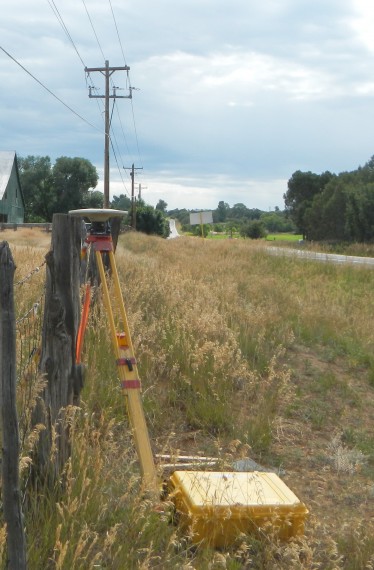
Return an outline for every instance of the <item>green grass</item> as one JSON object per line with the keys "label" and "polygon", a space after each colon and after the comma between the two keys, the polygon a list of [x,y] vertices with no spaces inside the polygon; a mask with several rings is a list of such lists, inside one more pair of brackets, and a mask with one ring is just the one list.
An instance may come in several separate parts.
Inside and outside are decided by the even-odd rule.
{"label": "green grass", "polygon": [[302,239],[302,235],[289,233],[278,233],[274,234],[269,234],[265,237],[266,241],[280,241],[297,242]]}

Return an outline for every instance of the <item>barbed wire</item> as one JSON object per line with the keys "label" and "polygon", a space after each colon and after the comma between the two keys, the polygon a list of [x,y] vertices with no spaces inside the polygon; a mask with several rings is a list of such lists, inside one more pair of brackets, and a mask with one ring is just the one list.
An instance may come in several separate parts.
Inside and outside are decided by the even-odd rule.
{"label": "barbed wire", "polygon": [[22,285],[26,282],[30,280],[33,275],[39,272],[42,267],[46,264],[46,260],[44,260],[41,264],[33,269],[24,277],[21,280],[14,282],[14,286],[18,286]]}
{"label": "barbed wire", "polygon": [[[43,315],[45,291],[46,286],[45,281],[41,287],[42,291],[33,303],[30,298],[29,308],[15,320],[17,349],[17,378],[19,382],[25,375],[34,376],[37,374],[38,364],[38,356],[40,356],[41,342],[41,334]],[[19,280],[14,282],[14,286],[18,287],[17,291],[20,291],[22,285],[29,282],[35,275],[39,273],[46,264],[46,260],[43,260],[39,265],[35,267]]]}
{"label": "barbed wire", "polygon": [[34,317],[36,317],[39,311],[39,308],[41,304],[45,293],[43,289],[43,292],[41,296],[34,302],[30,309],[29,309],[20,317],[16,320],[16,327],[24,321],[26,320],[33,314]]}
{"label": "barbed wire", "polygon": [[40,371],[40,361],[42,349],[42,325],[44,318],[44,310],[45,288],[44,285],[43,292],[26,313],[16,320],[16,366],[17,388],[17,397],[19,412],[19,433],[21,450],[24,450],[28,434],[30,434],[32,429],[32,416],[37,397],[41,389],[40,379],[42,378]]}

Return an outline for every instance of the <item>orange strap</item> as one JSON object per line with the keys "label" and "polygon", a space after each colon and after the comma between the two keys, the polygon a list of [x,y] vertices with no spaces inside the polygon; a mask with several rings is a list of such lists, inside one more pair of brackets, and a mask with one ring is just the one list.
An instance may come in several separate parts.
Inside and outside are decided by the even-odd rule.
{"label": "orange strap", "polygon": [[81,361],[81,355],[82,351],[85,332],[88,320],[90,302],[91,292],[91,285],[87,282],[86,286],[84,302],[77,336],[76,351],[76,362],[78,365]]}

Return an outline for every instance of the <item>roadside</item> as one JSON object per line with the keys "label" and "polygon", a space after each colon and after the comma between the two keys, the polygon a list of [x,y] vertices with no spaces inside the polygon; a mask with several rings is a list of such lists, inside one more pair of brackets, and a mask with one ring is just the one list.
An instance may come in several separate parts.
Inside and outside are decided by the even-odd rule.
{"label": "roadside", "polygon": [[337,264],[343,264],[350,263],[356,265],[365,265],[374,267],[374,258],[370,257],[353,256],[316,252],[298,249],[271,247],[267,247],[266,250],[273,255],[283,255],[288,257],[293,256],[305,259],[326,262],[331,262]]}

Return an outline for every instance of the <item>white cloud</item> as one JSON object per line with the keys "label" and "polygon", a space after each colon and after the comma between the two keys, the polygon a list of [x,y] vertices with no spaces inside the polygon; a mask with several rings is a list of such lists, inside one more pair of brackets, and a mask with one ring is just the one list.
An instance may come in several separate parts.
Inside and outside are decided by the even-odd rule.
{"label": "white cloud", "polygon": [[[140,183],[142,198],[148,203],[155,206],[160,199],[166,200],[169,209],[182,208],[191,209],[199,208],[206,209],[215,209],[221,199],[231,205],[238,203],[244,203],[250,208],[256,208],[264,210],[272,209],[276,206],[283,207],[283,194],[287,189],[287,180],[281,179],[259,180],[236,178],[220,175],[203,176],[198,177],[177,176],[173,173],[167,172],[159,173],[148,173],[145,182],[140,174],[136,177],[135,188],[135,195],[138,196]],[[123,194],[131,197],[131,187],[125,179],[125,187],[123,181],[118,179],[117,173],[113,170],[111,175],[112,181],[110,187],[111,196]],[[102,191],[104,186],[100,183],[97,189]]]}
{"label": "white cloud", "polygon": [[[370,0],[281,0],[270,0],[260,3],[253,0],[161,0],[152,3],[147,0],[111,0],[133,85],[139,88],[132,101],[117,99],[113,117],[113,139],[116,156],[111,155],[113,193],[125,193],[118,170],[133,163],[144,168],[144,186],[150,187],[145,196],[154,204],[162,197],[173,207],[215,207],[221,198],[230,203],[242,202],[251,207],[266,208],[283,204],[284,182],[298,168],[319,172],[349,170],[367,161],[373,153],[370,117],[373,111],[374,84],[372,80],[374,9]],[[89,100],[83,66],[48,2],[40,3],[27,0],[3,0],[0,27],[0,44],[68,105],[97,128],[92,128],[63,106],[0,51],[1,110],[0,135],[2,149],[16,149],[20,155],[83,156],[102,169],[104,140],[102,109],[95,100]],[[86,3],[97,35],[96,39],[82,3],[71,0],[54,0],[85,65],[92,67],[103,65],[105,57],[114,65],[123,65],[124,61],[109,3],[95,0]],[[115,73],[115,85],[126,88],[126,74]],[[104,89],[103,76],[92,74],[96,86]],[[130,188],[128,171],[125,175],[126,187]]]}
{"label": "white cloud", "polygon": [[369,52],[374,53],[374,37],[373,33],[374,23],[374,3],[370,0],[353,0],[353,5],[357,15],[352,22],[352,26],[362,44],[364,45]]}

